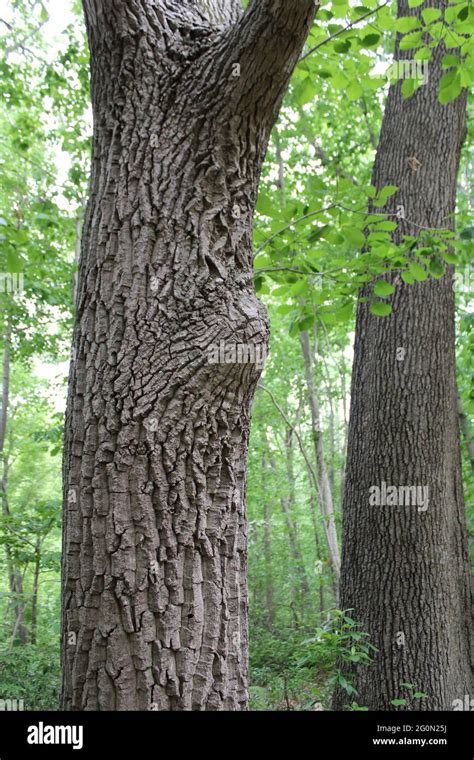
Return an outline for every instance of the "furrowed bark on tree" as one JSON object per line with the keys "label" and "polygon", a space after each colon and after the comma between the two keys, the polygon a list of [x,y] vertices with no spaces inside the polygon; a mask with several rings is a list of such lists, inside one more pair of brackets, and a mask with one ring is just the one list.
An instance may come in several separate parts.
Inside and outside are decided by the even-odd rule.
{"label": "furrowed bark on tree", "polygon": [[[469,565],[461,473],[455,373],[453,276],[450,268],[441,279],[406,285],[396,271],[386,278],[396,286],[392,316],[382,319],[372,315],[366,302],[359,305],[357,316],[348,453],[343,512],[343,556],[341,586],[341,606],[349,609],[379,651],[370,667],[357,666],[345,674],[357,690],[357,703],[372,710],[394,710],[391,699],[406,698],[408,710],[452,710],[454,700],[472,692],[469,645],[470,613]],[[402,204],[407,221],[401,220],[395,240],[403,233],[418,235],[418,226],[452,229],[458,164],[465,133],[465,92],[444,106],[437,99],[444,46],[434,49],[429,65],[429,81],[406,101],[401,96],[401,82],[390,87],[373,174],[373,185],[379,189],[390,184],[400,188],[384,209],[393,215]],[[416,506],[371,506],[368,490],[384,483],[397,486],[419,486],[428,489],[428,507],[422,511]],[[352,699],[340,688],[334,698],[335,709],[341,709]],[[410,682],[428,698],[415,700],[400,684]],[[399,16],[419,15],[421,9],[410,9],[406,0],[398,3]],[[410,58],[411,51],[400,51],[397,44],[396,58]],[[443,10],[447,3],[436,0],[429,5]]]}
{"label": "furrowed bark on tree", "polygon": [[91,187],[83,234],[65,436],[62,628],[63,708],[69,710],[242,710],[248,702],[245,477],[251,403],[260,371],[256,364],[209,364],[208,347],[221,343],[267,346],[268,318],[254,291],[252,276],[252,221],[261,166],[272,127],[293,68],[299,56],[316,10],[313,1],[255,0],[244,14],[237,0],[157,0],[83,0],[90,46],[94,131]]}

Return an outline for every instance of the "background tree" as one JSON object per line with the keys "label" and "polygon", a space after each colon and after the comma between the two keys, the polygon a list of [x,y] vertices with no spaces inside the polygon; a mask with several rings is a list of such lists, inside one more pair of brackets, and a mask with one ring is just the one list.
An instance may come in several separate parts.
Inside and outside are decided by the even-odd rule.
{"label": "background tree", "polygon": [[[417,693],[423,693],[418,710],[452,709],[453,701],[471,692],[470,632],[471,628],[470,577],[461,470],[455,370],[454,296],[451,267],[437,279],[436,261],[430,257],[429,231],[444,229],[448,241],[453,235],[457,172],[465,132],[466,91],[447,99],[439,88],[444,66],[450,62],[445,43],[435,40],[428,63],[429,81],[404,101],[401,81],[390,88],[372,178],[375,189],[393,185],[396,191],[385,205],[385,213],[394,216],[403,209],[394,237],[397,244],[409,237],[410,261],[408,274],[392,272],[375,284],[376,292],[392,299],[393,314],[380,321],[364,297],[357,314],[346,477],[343,507],[344,542],[341,590],[342,607],[350,608],[378,650],[371,668],[352,666],[359,702],[371,709],[386,710],[405,702],[405,683],[413,684]],[[383,484],[398,486],[421,486],[429,491],[426,505],[374,505],[370,500],[371,487]],[[399,17],[415,19],[414,29],[421,28],[425,11],[409,10],[415,3],[398,0]],[[397,39],[396,61],[410,59],[412,45]],[[437,17],[448,8],[443,0],[429,4]],[[341,688],[335,695],[335,706],[341,708],[348,699]]]}

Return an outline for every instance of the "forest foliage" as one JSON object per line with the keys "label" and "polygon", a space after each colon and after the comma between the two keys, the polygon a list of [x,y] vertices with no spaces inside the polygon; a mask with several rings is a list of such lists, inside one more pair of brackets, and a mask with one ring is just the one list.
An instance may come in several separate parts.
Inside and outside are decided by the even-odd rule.
{"label": "forest foliage", "polygon": [[[468,440],[474,401],[472,370],[474,356],[472,244],[473,119],[469,119],[458,185],[456,229],[420,230],[420,235],[393,241],[398,219],[383,213],[385,202],[398,189],[389,185],[377,192],[370,179],[390,73],[395,33],[403,34],[402,46],[419,64],[430,61],[432,48],[444,38],[446,49],[439,99],[446,104],[474,79],[474,7],[463,0],[452,0],[443,18],[436,8],[422,10],[423,26],[411,17],[396,19],[394,3],[367,0],[359,6],[344,0],[323,2],[274,129],[262,177],[254,233],[256,290],[269,308],[272,332],[271,349],[254,405],[248,474],[249,578],[252,709],[297,710],[329,708],[331,690],[337,681],[347,691],[347,709],[365,709],[338,668],[341,660],[370,663],[373,646],[349,610],[340,610],[318,485],[314,420],[308,396],[308,352],[319,412],[316,433],[321,439],[338,536],[346,449],[355,307],[361,285],[377,279],[370,296],[371,310],[382,319],[391,314],[393,287],[382,275],[397,268],[406,284],[443,277],[446,265],[456,265],[456,340],[465,496],[472,534],[474,479]],[[24,700],[28,709],[58,708],[59,672],[62,429],[72,325],[75,276],[88,184],[91,138],[87,44],[79,2],[71,2],[63,24],[56,19],[57,1],[11,0],[0,13],[0,72],[4,97],[0,105],[0,272],[22,277],[22,292],[0,291],[0,334],[11,372],[5,440],[1,454],[2,505],[0,528],[0,694]],[[402,708],[406,693],[423,700],[413,684],[407,684],[393,698]],[[410,78],[403,82],[403,95],[410,98],[423,81]],[[8,580],[12,566],[20,579],[13,594]],[[366,213],[370,198],[378,213]],[[421,5],[422,0],[410,0],[410,7]]]}

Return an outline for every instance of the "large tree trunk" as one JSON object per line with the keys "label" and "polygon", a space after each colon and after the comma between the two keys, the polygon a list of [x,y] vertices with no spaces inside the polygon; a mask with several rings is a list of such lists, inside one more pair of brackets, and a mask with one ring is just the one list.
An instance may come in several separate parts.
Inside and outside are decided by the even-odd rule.
{"label": "large tree trunk", "polygon": [[[348,676],[358,691],[356,702],[371,709],[390,710],[392,698],[408,698],[406,710],[452,709],[453,701],[472,692],[469,650],[469,567],[460,463],[454,352],[454,300],[451,270],[438,281],[431,279],[409,286],[395,273],[388,278],[396,286],[391,317],[381,319],[370,314],[367,302],[358,306],[347,466],[343,512],[344,540],[341,589],[342,607],[354,609],[352,614],[379,650],[371,667],[359,666]],[[437,94],[444,48],[438,47],[429,64],[429,82],[407,100],[401,99],[401,83],[390,88],[373,175],[373,184],[378,188],[391,184],[400,188],[385,209],[392,214],[403,204],[407,220],[400,224],[400,232],[417,235],[419,226],[445,228],[453,223],[457,170],[465,129],[465,93],[447,105],[440,105]],[[422,506],[377,506],[369,504],[369,488],[382,485],[427,487],[428,498]],[[412,683],[429,697],[413,701],[403,682]],[[340,709],[351,700],[342,689],[335,694],[335,707]],[[419,14],[401,0],[399,16]],[[429,4],[442,9],[446,4],[438,0]],[[412,51],[398,52],[397,57],[409,57]]]}
{"label": "large tree trunk", "polygon": [[275,115],[315,13],[314,1],[255,0],[244,15],[238,0],[156,0],[84,0],[91,54],[94,137],[91,193],[84,227],[66,428],[64,471],[65,506],[63,580],[63,708],[77,710],[217,710],[247,707],[247,620],[245,478],[251,401],[261,368],[255,363],[209,363],[209,348],[220,343],[266,347],[268,332],[266,312],[255,296],[252,278],[252,222],[260,170]]}

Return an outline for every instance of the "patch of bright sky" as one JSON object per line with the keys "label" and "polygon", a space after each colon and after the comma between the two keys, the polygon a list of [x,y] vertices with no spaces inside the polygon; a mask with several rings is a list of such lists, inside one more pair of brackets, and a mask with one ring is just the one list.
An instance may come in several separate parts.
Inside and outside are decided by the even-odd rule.
{"label": "patch of bright sky", "polygon": [[45,4],[49,13],[49,19],[44,28],[44,36],[54,49],[57,36],[61,34],[68,25],[72,23],[77,23],[77,19],[72,10],[72,0],[47,0]]}
{"label": "patch of bright sky", "polygon": [[[49,19],[42,29],[42,34],[47,44],[48,53],[48,57],[50,61],[54,60],[65,48],[68,42],[67,37],[64,32],[67,27],[72,24],[77,25],[78,21],[77,15],[73,11],[73,4],[72,0],[44,0],[44,4],[48,11]],[[55,152],[55,157],[57,168],[58,184],[62,185],[66,183],[71,165],[71,160],[69,154],[58,145]],[[86,113],[86,119],[92,129],[92,108],[89,106]],[[60,204],[66,209],[69,205],[64,198]]]}

